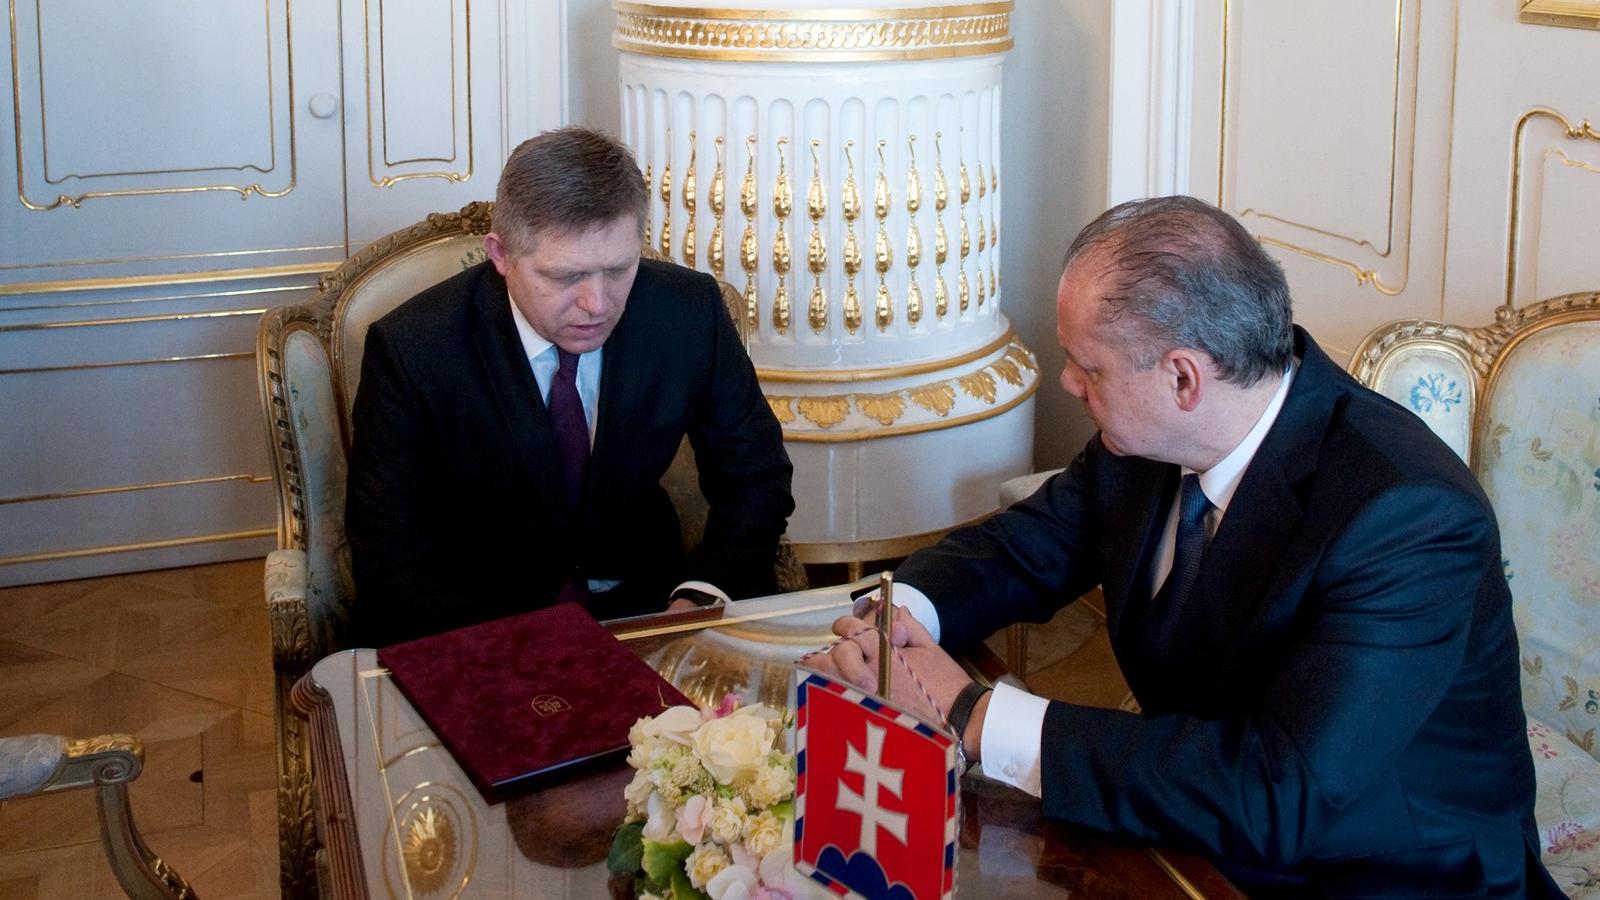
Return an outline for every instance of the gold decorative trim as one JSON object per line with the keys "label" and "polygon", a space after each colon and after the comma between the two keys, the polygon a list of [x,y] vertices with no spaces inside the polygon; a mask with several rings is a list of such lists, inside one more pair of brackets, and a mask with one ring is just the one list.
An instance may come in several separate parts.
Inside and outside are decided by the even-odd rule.
{"label": "gold decorative trim", "polygon": [[785,147],[789,141],[789,137],[778,137],[776,144],[776,155],[778,163],[778,172],[773,191],[772,207],[775,218],[775,228],[772,250],[772,265],[777,278],[772,313],[772,326],[779,335],[786,333],[790,322],[791,310],[787,281],[792,259],[787,229],[787,220],[793,208],[793,189],[786,168]]}
{"label": "gold decorative trim", "polygon": [[1513,140],[1512,178],[1508,223],[1507,259],[1504,303],[1500,309],[1512,311],[1515,307],[1515,292],[1519,266],[1522,182],[1526,130],[1529,123],[1538,118],[1552,119],[1562,128],[1564,137],[1570,140],[1600,140],[1600,134],[1587,118],[1576,126],[1561,113],[1551,108],[1541,106],[1530,109],[1519,118],[1514,129]]}
{"label": "gold decorative trim", "polygon": [[164,302],[182,302],[204,300],[221,297],[245,296],[311,290],[314,285],[287,285],[272,287],[198,293],[95,300],[73,303],[43,303],[35,305],[0,307],[0,314],[72,310],[104,306],[123,306]]}
{"label": "gold decorative trim", "polygon": [[85,327],[92,327],[136,324],[244,316],[256,316],[266,312],[265,308],[162,314],[136,316],[0,325],[0,333]]}
{"label": "gold decorative trim", "polygon": [[842,421],[848,416],[850,404],[847,396],[825,396],[819,397],[804,396],[795,398],[801,416],[820,428],[830,428]]}
{"label": "gold decorative trim", "polygon": [[662,57],[736,61],[822,62],[935,59],[1001,53],[1013,47],[1008,25],[1014,2],[890,9],[854,8],[791,10],[689,8],[616,0],[617,23],[612,45],[622,51]]}
{"label": "gold decorative trim", "polygon": [[158,275],[76,279],[0,284],[0,296],[45,293],[56,293],[124,288],[252,280],[303,275],[320,275],[339,267],[339,262],[319,262],[319,263],[228,269]]}
{"label": "gold decorative trim", "polygon": [[871,381],[926,373],[948,368],[981,358],[1012,342],[1015,337],[1014,329],[1008,327],[1005,332],[993,340],[973,350],[955,357],[938,359],[925,362],[875,368],[849,369],[757,368],[758,379],[765,383],[849,383]]}
{"label": "gold decorative trim", "polygon": [[[363,49],[365,57],[364,71],[366,91],[367,156],[369,181],[376,187],[386,189],[408,180],[427,178],[440,178],[452,183],[464,183],[473,176],[475,161],[472,111],[471,42],[471,0],[463,0],[465,44],[466,124],[467,162],[465,172],[418,172],[379,177],[375,165],[373,131],[372,56],[370,44],[371,32],[369,2],[363,1]],[[384,15],[383,0],[379,0],[379,48],[380,82],[383,98],[381,114],[383,121],[384,164],[391,167],[405,163],[427,161],[453,162],[456,156],[445,159],[389,161],[388,153],[386,58],[383,43],[382,19]],[[451,98],[452,155],[454,151],[456,114],[455,91],[455,20],[453,3],[448,3],[452,7],[450,19]]]}
{"label": "gold decorative trim", "polygon": [[[280,198],[289,194],[297,185],[297,167],[291,0],[284,0],[285,73],[288,125],[289,181],[281,190],[268,190],[258,182],[243,187],[229,184],[99,191],[91,191],[76,195],[60,194],[50,203],[37,203],[26,195],[24,156],[22,141],[21,69],[17,28],[16,0],[10,0],[9,11],[17,197],[23,206],[32,211],[49,211],[65,206],[79,208],[89,199],[229,191],[237,193],[243,201],[255,194],[267,198]],[[262,172],[276,170],[276,125],[272,34],[267,35],[267,62],[269,117],[272,163],[265,171],[256,166],[222,167],[241,171],[245,168],[254,168]],[[36,15],[35,22],[37,46],[43,47],[41,26]],[[41,103],[43,95],[42,57],[41,61],[40,84]],[[165,174],[161,172],[109,173],[110,174]],[[41,130],[43,110],[41,105]]]}
{"label": "gold decorative trim", "polygon": [[185,486],[241,481],[253,484],[268,483],[273,477],[244,473],[166,481],[150,482],[7,497],[0,497],[0,506],[15,504],[47,501]]}
{"label": "gold decorative trim", "polygon": [[1600,0],[1520,0],[1519,19],[1522,23],[1600,30]]}
{"label": "gold decorative trim", "polygon": [[1145,846],[1145,851],[1157,864],[1163,871],[1190,900],[1206,900],[1206,895],[1175,867],[1160,851],[1153,847]]}
{"label": "gold decorative trim", "polygon": [[256,254],[274,254],[331,250],[344,251],[345,245],[341,243],[293,247],[267,248],[198,252],[163,255],[153,255],[92,259],[78,259],[31,263],[21,263],[0,265],[0,271],[14,271],[31,269],[110,265],[134,262],[168,261],[172,260],[245,256]]}
{"label": "gold decorative trim", "polygon": [[241,540],[276,536],[276,529],[253,529],[243,531],[227,532],[151,541],[43,552],[0,557],[0,566],[42,562],[109,554],[161,549],[215,542]]}
{"label": "gold decorative trim", "polygon": [[0,369],[0,376],[88,370],[204,361],[247,359],[255,355],[250,352],[232,352],[156,358],[111,361],[105,362]]}

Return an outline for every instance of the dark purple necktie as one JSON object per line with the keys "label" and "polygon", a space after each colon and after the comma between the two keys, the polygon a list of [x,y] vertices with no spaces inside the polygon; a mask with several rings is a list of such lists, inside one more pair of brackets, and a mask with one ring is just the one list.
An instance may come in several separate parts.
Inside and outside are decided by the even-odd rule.
{"label": "dark purple necktie", "polygon": [[577,390],[576,379],[579,356],[558,348],[558,368],[552,380],[548,405],[566,493],[567,511],[575,511],[580,496],[590,451],[589,434],[582,403]]}
{"label": "dark purple necktie", "polygon": [[1158,648],[1170,647],[1189,594],[1195,582],[1206,545],[1206,515],[1213,508],[1200,485],[1198,475],[1190,474],[1183,477],[1179,500],[1179,514],[1174,543],[1173,565],[1166,580],[1152,602],[1152,646]]}

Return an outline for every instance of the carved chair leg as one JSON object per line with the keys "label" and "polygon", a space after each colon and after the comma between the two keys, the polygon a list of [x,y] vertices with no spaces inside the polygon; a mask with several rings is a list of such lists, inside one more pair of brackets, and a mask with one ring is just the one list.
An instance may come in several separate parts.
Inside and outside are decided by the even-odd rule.
{"label": "carved chair leg", "polygon": [[102,839],[113,873],[127,895],[135,900],[196,900],[196,893],[179,874],[148,849],[133,825],[126,783],[119,781],[100,785],[97,791],[99,818]]}
{"label": "carved chair leg", "polygon": [[280,889],[283,900],[315,900],[319,895],[316,862],[317,841],[312,806],[310,776],[308,764],[309,752],[304,720],[283,708],[279,714],[280,728],[278,754],[278,806]]}

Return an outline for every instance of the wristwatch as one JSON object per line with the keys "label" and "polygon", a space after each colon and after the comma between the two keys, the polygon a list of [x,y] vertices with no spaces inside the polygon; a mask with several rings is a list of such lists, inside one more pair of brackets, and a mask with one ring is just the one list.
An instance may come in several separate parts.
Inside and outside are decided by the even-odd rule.
{"label": "wristwatch", "polygon": [[953,731],[956,739],[964,744],[964,736],[972,713],[978,702],[991,688],[972,680],[961,691],[952,703],[946,718]]}

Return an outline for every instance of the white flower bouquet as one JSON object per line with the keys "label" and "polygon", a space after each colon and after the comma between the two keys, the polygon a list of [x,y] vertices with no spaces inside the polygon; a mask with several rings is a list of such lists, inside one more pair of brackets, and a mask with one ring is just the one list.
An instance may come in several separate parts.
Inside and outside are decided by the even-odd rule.
{"label": "white flower bouquet", "polygon": [[608,867],[615,877],[631,877],[639,900],[789,900],[802,895],[804,879],[792,866],[795,772],[794,757],[783,748],[786,723],[782,713],[760,704],[739,707],[739,695],[729,694],[715,712],[680,705],[634,723],[628,764],[636,770],[626,790],[627,818],[614,837]]}

